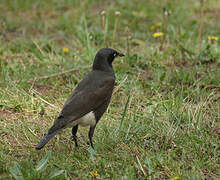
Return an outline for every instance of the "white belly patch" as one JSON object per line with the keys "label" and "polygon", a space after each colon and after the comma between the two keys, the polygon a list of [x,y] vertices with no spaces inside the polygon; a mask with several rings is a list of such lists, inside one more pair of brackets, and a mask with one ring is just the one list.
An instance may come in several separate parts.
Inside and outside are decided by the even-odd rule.
{"label": "white belly patch", "polygon": [[79,119],[76,120],[72,123],[71,124],[72,127],[78,124],[79,125],[84,127],[87,126],[94,126],[96,124],[96,120],[95,117],[94,112],[91,111],[91,112],[85,115]]}

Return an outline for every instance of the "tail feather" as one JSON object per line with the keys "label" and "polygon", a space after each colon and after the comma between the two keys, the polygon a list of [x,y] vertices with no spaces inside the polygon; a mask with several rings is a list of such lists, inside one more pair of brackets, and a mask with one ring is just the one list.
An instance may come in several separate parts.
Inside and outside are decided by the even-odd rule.
{"label": "tail feather", "polygon": [[49,133],[42,138],[40,142],[36,145],[35,149],[39,150],[43,148],[49,141],[51,138],[55,136],[58,132],[59,131],[55,131],[55,132],[49,134]]}

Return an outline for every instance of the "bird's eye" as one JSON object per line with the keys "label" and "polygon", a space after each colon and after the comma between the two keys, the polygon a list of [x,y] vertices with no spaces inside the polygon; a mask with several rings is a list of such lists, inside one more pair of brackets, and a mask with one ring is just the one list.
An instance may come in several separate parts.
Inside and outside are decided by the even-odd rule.
{"label": "bird's eye", "polygon": [[117,53],[112,54],[114,55],[115,58],[117,55]]}

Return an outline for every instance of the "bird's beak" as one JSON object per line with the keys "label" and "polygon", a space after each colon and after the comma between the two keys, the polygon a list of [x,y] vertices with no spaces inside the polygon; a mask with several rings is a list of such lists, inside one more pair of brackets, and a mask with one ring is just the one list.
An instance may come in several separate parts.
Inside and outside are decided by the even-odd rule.
{"label": "bird's beak", "polygon": [[118,53],[118,56],[122,57],[125,56],[124,54],[120,53]]}

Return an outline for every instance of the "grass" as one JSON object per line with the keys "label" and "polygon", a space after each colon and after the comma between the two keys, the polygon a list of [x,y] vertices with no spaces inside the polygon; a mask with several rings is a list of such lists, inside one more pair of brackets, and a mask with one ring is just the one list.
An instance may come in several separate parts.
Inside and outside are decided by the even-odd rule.
{"label": "grass", "polygon": [[[220,2],[216,0],[156,1],[103,1],[37,0],[2,0],[0,6],[0,138],[0,179],[11,179],[15,169],[23,175],[25,180],[31,177],[27,173],[36,175],[35,179],[42,179],[49,178],[48,174],[54,170],[65,172],[54,178],[57,179],[164,179],[171,179],[175,177],[181,179],[219,179],[219,173],[220,93],[220,60],[220,41],[208,40],[208,36],[215,36],[220,38]],[[51,125],[61,109],[63,104],[77,84],[90,69],[94,56],[98,49],[109,46],[126,54],[125,58],[117,59],[114,63],[114,68],[117,75],[117,82],[110,106],[97,126],[94,137],[95,152],[86,144],[88,129],[79,128],[79,148],[75,149],[74,144],[70,138],[72,129],[67,129],[57,136],[42,151],[37,151],[33,148]],[[47,157],[46,165],[39,173],[35,169],[45,156]],[[163,32],[164,36],[153,38],[154,32]],[[63,53],[62,48],[69,48],[68,52]],[[154,27],[159,21],[162,26]],[[47,156],[50,151],[52,156]]]}

